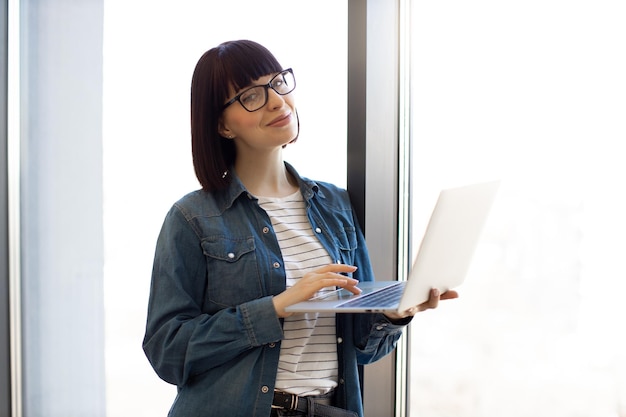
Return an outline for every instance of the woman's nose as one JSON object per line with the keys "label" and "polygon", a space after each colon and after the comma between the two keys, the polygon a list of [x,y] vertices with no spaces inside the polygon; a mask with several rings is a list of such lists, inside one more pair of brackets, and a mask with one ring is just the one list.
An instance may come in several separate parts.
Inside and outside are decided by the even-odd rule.
{"label": "woman's nose", "polygon": [[282,107],[284,102],[284,98],[274,90],[272,88],[268,88],[268,108],[273,109],[277,109]]}

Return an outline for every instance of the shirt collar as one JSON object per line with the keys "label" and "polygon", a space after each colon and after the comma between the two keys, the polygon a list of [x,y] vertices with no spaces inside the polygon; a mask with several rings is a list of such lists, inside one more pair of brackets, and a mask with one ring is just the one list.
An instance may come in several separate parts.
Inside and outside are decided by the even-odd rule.
{"label": "shirt collar", "polygon": [[[228,171],[228,175],[232,175],[232,179],[228,188],[222,192],[217,193],[216,198],[220,203],[221,210],[224,211],[231,207],[236,199],[237,199],[243,194],[250,198],[254,198],[245,187],[232,168]],[[322,192],[316,182],[300,176],[292,165],[286,162],[285,161],[285,166],[289,173],[293,175],[296,179],[305,201],[308,201],[316,195],[317,195],[321,198],[325,198]]]}

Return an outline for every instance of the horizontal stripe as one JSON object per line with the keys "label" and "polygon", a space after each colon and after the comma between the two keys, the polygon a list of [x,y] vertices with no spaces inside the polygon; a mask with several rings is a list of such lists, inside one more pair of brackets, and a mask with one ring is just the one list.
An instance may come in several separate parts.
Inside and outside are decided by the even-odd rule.
{"label": "horizontal stripe", "polygon": [[[313,395],[325,393],[337,385],[338,371],[335,320],[335,314],[304,313],[292,315],[286,318],[283,326],[284,336],[281,347],[276,385],[278,389],[300,395]],[[299,192],[286,198],[267,198],[259,197],[259,203],[269,217],[283,257],[287,281],[287,286],[291,286],[308,273],[334,262],[321,244],[313,230],[306,215],[305,204]],[[320,293],[335,289],[330,287],[323,289]]]}

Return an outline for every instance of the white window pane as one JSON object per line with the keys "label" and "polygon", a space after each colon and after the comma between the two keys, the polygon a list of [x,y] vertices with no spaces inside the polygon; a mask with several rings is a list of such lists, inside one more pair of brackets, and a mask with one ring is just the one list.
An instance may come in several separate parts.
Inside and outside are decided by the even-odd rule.
{"label": "white window pane", "polygon": [[[251,1],[208,2],[204,0],[178,2],[107,0],[105,4],[104,49],[104,122],[105,274],[107,400],[107,416],[112,417],[165,415],[174,398],[175,388],[158,379],[141,350],[154,247],[165,213],[178,198],[199,187],[192,167],[189,113],[191,76],[197,61],[204,52],[224,41],[244,38],[254,40],[269,48],[284,66],[293,68],[297,79],[297,102],[301,125],[299,141],[285,150],[285,159],[294,165],[302,175],[319,180],[325,180],[346,187],[347,2],[332,0],[285,3],[289,15],[277,15],[271,12],[272,1]],[[336,84],[330,87],[324,80],[332,79]]]}
{"label": "white window pane", "polygon": [[571,2],[556,0],[501,2],[483,0],[475,2],[412,2],[412,57],[413,69],[412,112],[415,222],[419,237],[439,188],[500,177],[501,189],[459,300],[446,302],[434,313],[420,317],[412,324],[411,415],[423,417],[456,416],[462,417],[529,416],[573,417],[582,415],[617,416],[626,412],[626,347],[620,322],[626,311],[620,298],[626,288],[626,267],[622,261],[625,252],[626,210],[624,150],[626,102],[626,26],[626,8],[622,2],[608,0]]}

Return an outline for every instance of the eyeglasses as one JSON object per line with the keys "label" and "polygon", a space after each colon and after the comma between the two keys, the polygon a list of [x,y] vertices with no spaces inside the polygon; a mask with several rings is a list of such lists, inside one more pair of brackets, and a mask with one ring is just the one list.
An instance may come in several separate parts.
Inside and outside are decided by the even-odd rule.
{"label": "eyeglasses", "polygon": [[253,86],[245,90],[227,102],[223,107],[223,110],[238,100],[245,110],[252,112],[256,111],[264,107],[268,100],[268,89],[270,88],[280,95],[285,95],[293,91],[296,85],[292,69],[290,68],[277,74],[266,84]]}

